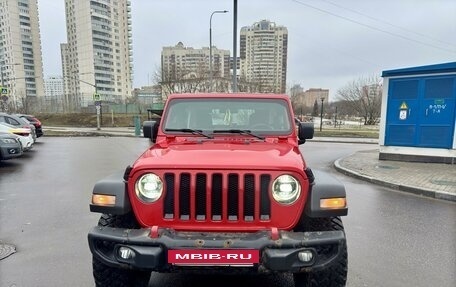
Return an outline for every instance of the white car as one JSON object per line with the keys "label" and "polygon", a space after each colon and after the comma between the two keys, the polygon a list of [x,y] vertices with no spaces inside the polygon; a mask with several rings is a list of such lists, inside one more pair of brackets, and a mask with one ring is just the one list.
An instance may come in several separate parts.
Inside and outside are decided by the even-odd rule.
{"label": "white car", "polygon": [[0,132],[13,134],[17,135],[20,142],[22,146],[23,151],[26,151],[32,149],[34,142],[33,135],[32,137],[31,130],[28,128],[18,128],[9,124],[1,122],[0,123]]}

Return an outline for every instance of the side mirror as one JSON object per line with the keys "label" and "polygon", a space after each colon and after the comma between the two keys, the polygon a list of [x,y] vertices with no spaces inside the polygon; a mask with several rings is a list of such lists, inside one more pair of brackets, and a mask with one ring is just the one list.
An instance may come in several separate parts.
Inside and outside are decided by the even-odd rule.
{"label": "side mirror", "polygon": [[145,121],[143,124],[143,135],[145,138],[149,138],[152,142],[155,142],[157,137],[158,132],[159,122],[155,121]]}
{"label": "side mirror", "polygon": [[314,123],[300,122],[298,128],[298,136],[299,142],[297,143],[301,144],[305,143],[307,139],[312,139],[314,135]]}

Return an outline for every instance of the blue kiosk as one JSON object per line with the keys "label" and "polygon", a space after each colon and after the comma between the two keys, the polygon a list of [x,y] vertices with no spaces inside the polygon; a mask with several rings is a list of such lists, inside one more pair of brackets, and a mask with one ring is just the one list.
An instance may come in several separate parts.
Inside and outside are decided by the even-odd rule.
{"label": "blue kiosk", "polygon": [[379,159],[392,160],[456,164],[456,62],[398,69],[383,71],[383,92],[380,131],[380,148]]}

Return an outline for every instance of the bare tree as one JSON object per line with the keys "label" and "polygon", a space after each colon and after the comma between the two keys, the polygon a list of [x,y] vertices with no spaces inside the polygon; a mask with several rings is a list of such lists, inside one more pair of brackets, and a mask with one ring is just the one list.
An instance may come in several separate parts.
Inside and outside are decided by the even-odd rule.
{"label": "bare tree", "polygon": [[338,98],[344,101],[355,111],[362,117],[364,118],[364,125],[372,125],[378,123],[381,111],[382,87],[382,81],[380,77],[376,76],[369,76],[367,77],[361,77],[349,83],[344,87],[338,90],[337,94]]}
{"label": "bare tree", "polygon": [[163,93],[165,97],[172,93],[184,93],[207,92],[213,91],[222,92],[228,92],[230,87],[230,79],[221,77],[219,72],[216,70],[214,74],[212,84],[209,79],[209,72],[205,64],[202,61],[196,68],[188,69],[181,68],[168,71],[159,70],[155,73],[154,80],[155,84],[160,85]]}
{"label": "bare tree", "polygon": [[264,73],[259,75],[254,76],[249,79],[244,75],[240,75],[238,82],[238,88],[239,92],[262,93],[278,93],[279,83],[275,83],[271,82],[271,75],[273,74],[268,71]]}

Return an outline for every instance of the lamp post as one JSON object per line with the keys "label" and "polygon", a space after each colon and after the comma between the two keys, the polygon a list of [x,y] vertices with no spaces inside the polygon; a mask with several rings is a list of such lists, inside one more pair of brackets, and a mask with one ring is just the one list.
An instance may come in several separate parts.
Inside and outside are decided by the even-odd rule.
{"label": "lamp post", "polygon": [[321,107],[320,122],[320,132],[322,131],[323,117],[323,107],[324,97],[321,97]]}
{"label": "lamp post", "polygon": [[212,90],[213,84],[212,65],[212,18],[214,14],[219,13],[226,13],[229,11],[225,10],[215,10],[217,11],[213,11],[210,17],[209,39],[209,53],[210,51],[209,60],[209,65],[210,83],[210,93]]}
{"label": "lamp post", "polygon": [[232,87],[232,92],[235,93],[238,91],[237,82],[237,10],[238,12],[237,5],[237,0],[233,0],[233,66]]}

